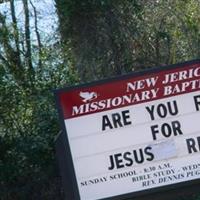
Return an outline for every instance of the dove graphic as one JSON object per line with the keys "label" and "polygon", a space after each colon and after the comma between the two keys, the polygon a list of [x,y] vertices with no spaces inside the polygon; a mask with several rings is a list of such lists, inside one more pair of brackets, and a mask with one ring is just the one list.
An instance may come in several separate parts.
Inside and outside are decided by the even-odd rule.
{"label": "dove graphic", "polygon": [[80,92],[79,95],[82,99],[82,101],[86,103],[87,102],[93,100],[97,98],[97,93],[93,92]]}

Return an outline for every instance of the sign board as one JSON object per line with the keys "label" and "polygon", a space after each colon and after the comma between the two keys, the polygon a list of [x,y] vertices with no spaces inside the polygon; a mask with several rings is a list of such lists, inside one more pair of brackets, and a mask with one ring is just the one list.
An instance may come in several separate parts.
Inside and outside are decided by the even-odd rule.
{"label": "sign board", "polygon": [[66,162],[68,165],[69,177],[72,182],[70,190],[74,192],[74,199],[79,200],[114,199],[118,197],[123,199],[127,197],[134,197],[145,193],[165,190],[171,187],[180,186],[190,184],[196,181],[200,178],[200,71],[200,60],[196,60],[179,64],[131,74],[111,79],[79,86],[57,90],[55,92],[61,120],[67,141],[65,150],[67,154],[67,158]]}

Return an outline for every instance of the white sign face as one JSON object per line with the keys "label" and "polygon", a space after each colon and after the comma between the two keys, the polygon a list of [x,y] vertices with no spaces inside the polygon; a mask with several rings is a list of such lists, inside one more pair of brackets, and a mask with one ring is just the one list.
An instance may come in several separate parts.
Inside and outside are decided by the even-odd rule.
{"label": "white sign face", "polygon": [[87,86],[82,86],[71,89],[62,90],[57,92],[67,135],[69,143],[79,194],[81,200],[92,200],[109,198],[127,194],[134,193],[169,185],[195,180],[200,178],[200,70],[200,61],[194,61],[192,62],[183,64],[158,70],[155,72],[146,72],[141,75],[126,76],[119,80],[112,80]]}

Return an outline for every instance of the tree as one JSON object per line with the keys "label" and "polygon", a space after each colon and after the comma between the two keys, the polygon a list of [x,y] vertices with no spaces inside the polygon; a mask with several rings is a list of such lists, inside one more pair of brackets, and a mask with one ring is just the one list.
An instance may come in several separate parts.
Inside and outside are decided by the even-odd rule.
{"label": "tree", "polygon": [[[71,68],[69,62],[67,67],[62,64],[63,57],[60,53],[60,47],[58,42],[55,38],[46,44],[41,38],[38,26],[38,15],[37,8],[33,2],[25,0],[21,1],[23,10],[24,23],[19,24],[19,19],[17,18],[15,1],[11,0],[6,4],[10,6],[6,13],[0,11],[0,90],[1,94],[0,101],[0,195],[2,200],[45,199],[62,199],[62,191],[56,163],[54,147],[54,138],[59,132],[58,122],[55,109],[52,89],[56,88],[67,83],[76,83],[76,74]],[[31,16],[34,16],[34,27],[30,27]],[[5,15],[10,12],[10,18]],[[35,32],[36,40],[32,37]]]}
{"label": "tree", "polygon": [[117,1],[107,0],[94,1],[90,0],[84,1],[56,0],[57,10],[60,22],[60,31],[63,43],[70,49],[71,55],[74,65],[78,71],[81,79],[83,82],[104,77],[108,77],[112,75],[117,75],[131,71],[153,66],[170,64],[200,57],[199,56],[199,7],[199,1],[191,0],[181,1],[165,0],[151,1],[141,1],[133,0]]}
{"label": "tree", "polygon": [[71,55],[82,81],[95,80],[104,77],[108,77],[112,75],[117,75],[131,71],[133,63],[135,58],[133,52],[136,41],[135,40],[137,33],[137,22],[142,12],[142,6],[136,1],[111,1],[113,0],[105,1],[104,0],[98,1],[94,1],[90,0],[84,1],[77,0],[73,1],[61,0],[63,1],[56,1],[57,10],[60,21],[60,30],[62,38],[64,44],[71,48]]}

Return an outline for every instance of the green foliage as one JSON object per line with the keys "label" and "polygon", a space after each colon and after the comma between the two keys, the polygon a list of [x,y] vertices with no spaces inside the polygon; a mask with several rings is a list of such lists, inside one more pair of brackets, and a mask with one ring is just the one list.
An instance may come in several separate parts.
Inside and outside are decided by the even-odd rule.
{"label": "green foliage", "polygon": [[[137,20],[141,15],[142,9],[140,4],[136,1],[120,1],[108,0],[94,1],[90,0],[86,1],[81,1],[78,0],[74,1],[56,1],[61,24],[60,28],[62,37],[65,44],[68,44],[72,51],[71,52],[74,59],[74,63],[79,73],[81,81],[85,81],[92,80],[128,72],[132,69],[131,64],[133,61],[134,57],[132,53],[134,49],[133,43],[134,39],[131,35],[136,35],[135,30],[135,24],[138,24]],[[63,8],[62,6],[66,4]]]}
{"label": "green foliage", "polygon": [[60,29],[63,41],[68,44],[71,50],[75,65],[83,82],[90,80],[98,79],[104,77],[108,77],[151,66],[165,65],[192,59],[199,58],[200,53],[199,42],[200,23],[199,16],[200,8],[199,1],[192,0],[184,1],[161,0],[155,1],[145,1],[129,0],[121,1],[107,0],[95,1],[91,0],[83,1],[57,0],[56,2],[58,13],[60,20]]}
{"label": "green foliage", "polygon": [[[0,147],[0,193],[1,199],[18,199],[22,200],[27,198],[32,192],[33,196],[28,199],[36,199],[40,198],[45,199],[59,199],[60,195],[60,185],[56,169],[54,145],[54,138],[59,133],[58,120],[56,113],[52,91],[52,88],[62,85],[61,82],[70,78],[71,83],[73,83],[73,75],[71,71],[66,72],[65,68],[59,68],[55,70],[49,68],[51,66],[44,66],[44,72],[43,77],[39,76],[35,79],[34,88],[20,88],[12,79],[8,80],[2,75],[2,83],[0,89],[1,93],[0,120],[1,118]],[[69,77],[65,79],[62,77],[65,73]],[[55,188],[55,192],[50,192],[53,188]],[[41,197],[37,197],[39,191]]]}
{"label": "green foliage", "polygon": [[[8,23],[4,15],[0,12],[0,141],[0,195],[2,200],[25,200],[30,199],[54,200],[63,198],[59,176],[57,172],[54,145],[54,138],[59,133],[58,118],[53,96],[52,89],[69,85],[74,85],[81,82],[86,82],[142,69],[153,66],[170,64],[200,57],[200,2],[195,0],[174,1],[170,0],[144,1],[134,0],[55,0],[60,23],[61,41],[56,39],[40,44],[40,38],[35,42],[31,41],[30,52],[27,47],[28,43],[25,32],[36,31],[25,26],[21,31],[16,22]],[[13,20],[16,13],[12,13]]]}
{"label": "green foliage", "polygon": [[58,172],[55,154],[55,138],[59,131],[57,111],[55,109],[55,103],[52,89],[60,87],[69,84],[76,84],[78,80],[76,72],[69,60],[65,61],[64,56],[60,50],[62,48],[56,39],[41,47],[31,40],[31,46],[32,54],[30,56],[32,64],[34,68],[31,69],[27,61],[27,47],[25,44],[24,31],[27,27],[23,30],[18,30],[16,35],[16,29],[12,28],[13,24],[6,21],[4,16],[0,14],[0,94],[1,92],[0,101],[0,195],[2,200],[53,199],[62,199],[63,195],[61,187],[61,181]]}
{"label": "green foliage", "polygon": [[[0,180],[1,189],[0,191],[1,199],[18,199],[22,200],[27,198],[32,192],[33,196],[28,199],[37,199],[38,192],[41,193],[39,198],[46,199],[59,199],[60,195],[60,189],[57,183],[59,179],[56,169],[54,145],[54,138],[59,133],[58,120],[54,107],[54,100],[52,92],[52,85],[59,86],[56,82],[57,79],[62,79],[61,75],[66,72],[61,70],[55,74],[45,82],[44,80],[35,80],[35,88],[19,88],[16,84],[6,80],[3,81],[4,85],[0,86],[2,98],[1,99],[0,116],[1,120],[0,147]],[[55,187],[54,193],[49,190]],[[69,77],[71,72],[67,72]]]}

